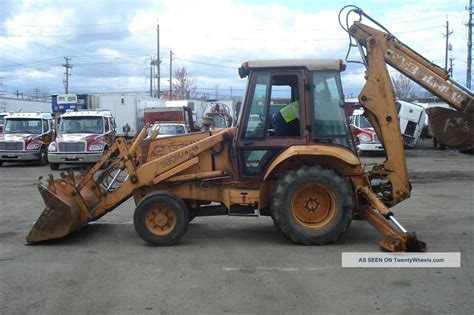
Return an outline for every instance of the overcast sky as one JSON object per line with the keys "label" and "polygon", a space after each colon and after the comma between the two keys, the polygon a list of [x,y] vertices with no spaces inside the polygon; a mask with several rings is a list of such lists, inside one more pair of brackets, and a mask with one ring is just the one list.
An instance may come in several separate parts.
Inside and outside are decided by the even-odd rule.
{"label": "overcast sky", "polygon": [[[177,0],[0,0],[0,77],[7,92],[31,93],[35,87],[52,94],[64,93],[64,57],[70,58],[73,66],[69,82],[70,92],[83,93],[145,91],[149,90],[149,62],[157,55],[156,24],[160,24],[161,89],[169,89],[169,53],[171,48],[174,53],[173,67],[187,66],[200,93],[215,95],[217,85],[219,96],[235,95],[241,95],[247,81],[238,78],[237,69],[243,61],[255,59],[310,58],[344,58],[348,47],[347,35],[338,24],[338,11],[349,2],[336,0],[329,1],[301,0],[275,1],[253,0],[237,1]],[[405,1],[366,0],[352,2],[381,23],[406,44],[444,68],[446,21],[450,22],[450,42],[453,48],[449,56],[454,58],[454,79],[465,85],[467,49],[467,0],[437,0]],[[363,70],[360,66],[349,64],[342,78],[346,94],[356,95],[364,83]]]}

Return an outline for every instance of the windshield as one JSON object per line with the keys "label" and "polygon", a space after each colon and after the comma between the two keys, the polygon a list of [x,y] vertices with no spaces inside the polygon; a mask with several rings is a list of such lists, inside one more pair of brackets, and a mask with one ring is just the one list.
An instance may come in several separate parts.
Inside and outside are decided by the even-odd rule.
{"label": "windshield", "polygon": [[42,134],[42,119],[23,119],[25,118],[17,119],[13,118],[9,118],[5,120],[4,133],[7,134],[17,133],[30,134]]}
{"label": "windshield", "polygon": [[159,130],[159,134],[162,135],[176,135],[183,134],[185,133],[185,129],[183,125],[160,125]]}
{"label": "windshield", "polygon": [[372,127],[370,123],[366,117],[362,115],[360,117],[360,124],[359,128],[372,128]]}
{"label": "windshield", "polygon": [[314,139],[350,146],[348,140],[348,130],[347,121],[343,105],[344,105],[342,90],[338,71],[316,71],[312,73],[314,101],[313,102],[313,112],[314,118],[312,131]]}
{"label": "windshield", "polygon": [[227,120],[225,116],[213,116],[213,124],[214,128],[226,128],[227,126]]}
{"label": "windshield", "polygon": [[104,129],[103,125],[103,121],[102,117],[67,117],[61,119],[60,123],[59,132],[63,134],[80,133],[98,134],[102,134]]}

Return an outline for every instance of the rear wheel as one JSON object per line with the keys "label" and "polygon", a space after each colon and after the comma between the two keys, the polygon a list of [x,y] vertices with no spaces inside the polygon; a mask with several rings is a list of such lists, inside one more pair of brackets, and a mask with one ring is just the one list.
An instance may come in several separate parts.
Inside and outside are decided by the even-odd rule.
{"label": "rear wheel", "polygon": [[143,198],[136,208],[134,215],[134,224],[136,232],[147,242],[153,245],[159,245],[163,246],[172,245],[178,242],[185,233],[187,229],[189,221],[189,213],[186,205],[182,199],[175,195],[168,192],[160,191],[151,194]]}
{"label": "rear wheel", "polygon": [[58,170],[60,166],[60,164],[58,163],[54,163],[50,162],[49,165],[51,170]]}
{"label": "rear wheel", "polygon": [[317,244],[321,245],[335,241],[348,229],[352,219],[352,210],[354,206],[353,192],[349,183],[332,169],[324,169],[319,166],[303,166],[297,170],[288,172],[278,183],[271,204],[271,213],[273,221],[279,230],[294,242],[307,245]]}

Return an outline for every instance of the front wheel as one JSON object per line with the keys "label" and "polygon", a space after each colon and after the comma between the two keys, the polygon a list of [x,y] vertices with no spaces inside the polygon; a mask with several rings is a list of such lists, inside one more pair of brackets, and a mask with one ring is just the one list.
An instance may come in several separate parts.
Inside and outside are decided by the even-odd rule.
{"label": "front wheel", "polygon": [[274,223],[281,232],[295,243],[310,245],[321,245],[335,241],[347,230],[352,220],[352,212],[354,205],[353,191],[348,181],[332,169],[325,169],[319,166],[303,166],[298,169],[287,173],[278,183],[271,202],[271,215]]}
{"label": "front wheel", "polygon": [[136,208],[134,215],[134,225],[136,231],[148,244],[164,246],[172,245],[178,242],[186,232],[189,222],[189,213],[186,205],[183,200],[174,194],[163,191],[158,191],[147,196],[142,199]]}

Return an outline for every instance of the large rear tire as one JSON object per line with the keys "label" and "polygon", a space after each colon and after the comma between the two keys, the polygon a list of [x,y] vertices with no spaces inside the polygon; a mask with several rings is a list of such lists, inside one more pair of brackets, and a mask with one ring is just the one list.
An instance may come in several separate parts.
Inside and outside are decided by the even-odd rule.
{"label": "large rear tire", "polygon": [[174,194],[164,191],[160,191],[148,195],[142,199],[136,208],[134,215],[134,224],[136,232],[149,244],[163,246],[173,245],[179,241],[185,233],[187,229],[189,221],[189,213],[186,205],[183,200]]}
{"label": "large rear tire", "polygon": [[325,169],[319,166],[303,166],[296,170],[290,171],[278,182],[271,201],[271,215],[274,223],[281,232],[295,243],[307,245],[321,245],[336,241],[348,228],[352,220],[352,212],[354,205],[353,191],[348,181],[332,169]]}

